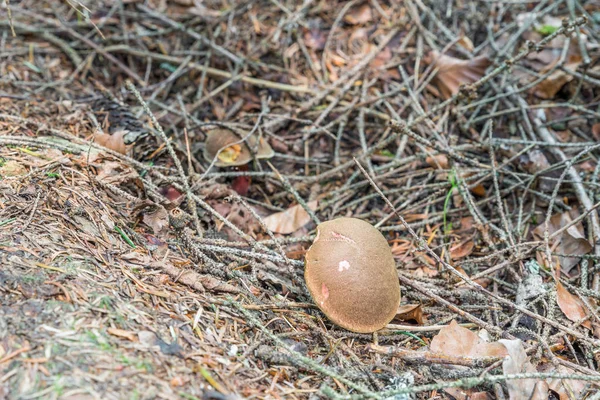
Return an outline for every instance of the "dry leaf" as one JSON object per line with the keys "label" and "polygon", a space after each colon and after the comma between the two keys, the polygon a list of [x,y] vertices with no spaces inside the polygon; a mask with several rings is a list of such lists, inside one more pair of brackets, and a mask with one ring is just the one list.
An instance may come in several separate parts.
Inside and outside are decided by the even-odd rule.
{"label": "dry leaf", "polygon": [[[264,221],[267,228],[273,232],[284,234],[288,234],[292,233],[309,222],[310,222],[310,217],[301,205],[298,204],[287,209],[287,210],[273,214],[265,218]],[[317,209],[317,200],[306,203],[311,210]]]}
{"label": "dry leaf", "polygon": [[[548,378],[546,381],[550,390],[557,394],[560,400],[565,400],[578,399],[582,398],[581,394],[586,387],[587,383],[579,380],[553,379]],[[567,367],[560,365],[556,369],[553,364],[548,363],[538,366],[537,372],[545,373],[572,374],[576,374],[576,371]]]}
{"label": "dry leaf", "polygon": [[107,333],[108,333],[114,336],[125,338],[133,342],[137,342],[139,340],[134,332],[124,330],[116,328],[107,328]]}
{"label": "dry leaf", "polygon": [[[503,374],[533,373],[537,372],[535,368],[529,361],[521,340],[510,340],[502,339],[497,342],[503,345],[508,353],[503,362]],[[510,400],[520,400],[524,399],[535,400],[548,400],[548,386],[545,382],[534,379],[515,379],[506,381]]]}
{"label": "dry leaf", "polygon": [[[564,287],[560,281],[556,281],[557,297],[557,302],[561,310],[570,321],[576,322],[586,317],[587,315],[586,309],[581,299],[571,293]],[[591,329],[591,322],[589,319],[581,325]]]}
{"label": "dry leaf", "polygon": [[[583,225],[579,223],[570,227],[564,232],[555,238],[551,244],[551,248],[558,242],[556,252],[564,254],[575,255],[583,255],[591,252],[592,246],[583,234]],[[556,214],[552,216],[549,222],[548,230],[550,235],[570,223],[577,216],[574,211],[572,215],[567,212]],[[580,258],[576,257],[567,257],[559,256],[558,259],[561,269],[564,273],[568,274],[573,267],[579,262]],[[544,240],[545,222],[534,229],[533,236],[538,240]]]}
{"label": "dry leaf", "polygon": [[461,85],[469,84],[477,81],[485,74],[485,70],[493,63],[486,56],[482,56],[468,60],[462,60],[433,51],[428,56],[426,61],[430,63],[435,62],[435,67],[439,70],[433,80],[435,82],[443,97],[447,99],[458,93]]}
{"label": "dry leaf", "polygon": [[484,197],[486,196],[486,192],[485,187],[481,184],[480,184],[470,188],[470,192],[475,195],[480,197]]}
{"label": "dry leaf", "polygon": [[475,245],[472,239],[467,240],[457,244],[450,248],[450,257],[455,260],[466,257],[472,253],[474,249]]}
{"label": "dry leaf", "polygon": [[95,142],[100,145],[114,151],[122,154],[126,154],[127,148],[124,141],[124,136],[129,132],[126,130],[118,130],[110,134],[101,133],[94,135]]}
{"label": "dry leaf", "polygon": [[422,308],[422,304],[410,304],[404,305],[399,307],[397,312],[394,318],[395,319],[403,321],[414,321],[418,323],[416,324],[422,325],[424,324],[424,320]]}
{"label": "dry leaf", "polygon": [[[553,99],[563,86],[574,78],[572,74],[569,74],[560,69],[557,69],[532,89],[535,96],[544,99]],[[581,61],[565,64],[564,67],[569,70],[576,71]]]}
{"label": "dry leaf", "polygon": [[373,17],[371,8],[368,3],[357,7],[352,7],[350,11],[344,16],[344,21],[347,23],[352,25],[365,24],[372,21]]}
{"label": "dry leaf", "polygon": [[443,328],[432,340],[430,346],[431,351],[453,356],[480,357],[504,357],[507,353],[506,348],[501,344],[497,342],[489,343],[480,338],[476,333],[458,325],[455,320],[452,320],[449,326]]}

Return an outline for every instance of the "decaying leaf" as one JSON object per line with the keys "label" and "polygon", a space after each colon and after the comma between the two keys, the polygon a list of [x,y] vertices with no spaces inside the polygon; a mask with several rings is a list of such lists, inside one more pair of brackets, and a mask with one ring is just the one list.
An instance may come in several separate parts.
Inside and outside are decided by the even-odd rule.
{"label": "decaying leaf", "polygon": [[124,136],[129,132],[126,130],[118,130],[110,134],[101,133],[99,134],[95,134],[94,137],[96,143],[111,150],[115,151],[122,154],[126,154],[127,148],[124,141]]}
{"label": "decaying leaf", "polygon": [[[503,362],[503,374],[533,373],[537,372],[535,368],[529,361],[521,340],[512,340],[502,339],[497,342],[503,345],[508,353]],[[519,400],[523,399],[536,400],[548,400],[548,386],[546,382],[534,379],[515,379],[506,381],[510,400]]]}
{"label": "decaying leaf", "polygon": [[433,80],[444,98],[447,99],[458,93],[461,85],[469,84],[477,81],[485,74],[485,70],[493,63],[486,56],[482,56],[468,60],[461,60],[447,55],[432,51],[425,60],[431,63],[435,62],[435,66],[438,70],[436,75]]}
{"label": "decaying leaf", "polygon": [[[560,281],[556,281],[557,297],[557,302],[561,310],[569,320],[575,322],[584,318],[588,315],[585,307],[581,299],[571,293],[564,287]],[[582,325],[591,329],[591,322],[588,318]]]}
{"label": "decaying leaf", "polygon": [[430,346],[431,351],[454,356],[489,357],[503,357],[508,354],[505,347],[501,344],[497,342],[490,343],[483,340],[474,332],[457,324],[455,320],[452,320],[449,326],[443,328],[432,340]]}
{"label": "decaying leaf", "polygon": [[[584,236],[582,223],[578,223],[570,227],[555,238],[550,245],[553,247],[558,243],[556,250],[559,253],[577,256],[587,254],[592,250],[592,246]],[[572,215],[567,212],[553,215],[550,219],[548,229],[550,235],[572,222],[577,216],[574,211]],[[579,262],[580,258],[576,257],[567,257],[559,256],[558,259],[561,269],[564,273],[568,274],[573,267]],[[533,230],[533,236],[538,240],[544,240],[545,223],[544,222]]]}
{"label": "decaying leaf", "polygon": [[[309,222],[310,222],[310,217],[301,205],[298,204],[287,209],[287,210],[273,214],[265,218],[264,221],[268,229],[275,233],[288,234],[292,233]],[[306,204],[311,210],[315,210],[317,207],[317,201],[311,201]]]}

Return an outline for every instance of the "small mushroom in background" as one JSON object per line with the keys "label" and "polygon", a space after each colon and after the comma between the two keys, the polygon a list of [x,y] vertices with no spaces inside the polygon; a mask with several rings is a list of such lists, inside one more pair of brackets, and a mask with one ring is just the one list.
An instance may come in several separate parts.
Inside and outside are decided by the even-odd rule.
{"label": "small mushroom in background", "polygon": [[334,323],[350,331],[361,333],[369,333],[384,328],[394,317],[399,307],[401,294],[395,263],[391,250],[384,236],[370,224],[362,220],[353,218],[340,218],[322,223],[317,226],[317,236],[305,255],[305,280],[310,293],[319,309]]}
{"label": "small mushroom in background", "polygon": [[241,166],[249,163],[254,158],[251,149],[257,152],[254,156],[258,159],[265,159],[273,157],[274,151],[264,138],[258,138],[254,135],[249,136],[244,142],[243,137],[227,129],[215,129],[208,132],[203,155],[207,162],[212,162],[216,158],[215,165],[219,167],[226,167]]}

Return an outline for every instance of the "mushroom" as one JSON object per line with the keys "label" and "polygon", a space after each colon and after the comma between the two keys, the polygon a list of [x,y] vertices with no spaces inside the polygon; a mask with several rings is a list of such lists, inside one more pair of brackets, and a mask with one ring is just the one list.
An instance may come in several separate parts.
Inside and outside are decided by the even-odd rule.
{"label": "mushroom", "polygon": [[363,220],[352,218],[340,218],[322,223],[317,226],[317,236],[305,255],[305,280],[310,293],[320,310],[334,323],[350,331],[361,333],[370,333],[385,327],[395,316],[400,303],[400,287],[395,264],[391,250],[384,236],[375,228]]}
{"label": "mushroom", "polygon": [[251,150],[256,151],[255,157],[258,159],[271,158],[274,154],[273,150],[269,144],[262,138],[258,139],[255,135],[251,135],[244,140],[244,138],[229,130],[225,129],[215,129],[208,132],[203,155],[207,162],[212,162],[216,155],[215,165],[221,167],[245,165],[251,161],[253,157]]}

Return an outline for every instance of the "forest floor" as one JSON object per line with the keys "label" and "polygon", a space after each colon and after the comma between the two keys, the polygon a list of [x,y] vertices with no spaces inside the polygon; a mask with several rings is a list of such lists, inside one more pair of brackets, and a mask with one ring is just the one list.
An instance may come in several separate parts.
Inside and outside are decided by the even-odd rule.
{"label": "forest floor", "polygon": [[[600,399],[600,182],[600,7],[595,0],[535,1],[492,0],[408,1],[355,0],[343,2],[147,0],[95,1],[10,0],[0,3],[0,399],[303,399],[307,398],[424,399]],[[354,333],[333,325],[314,303],[304,283],[304,257],[321,222],[342,216],[367,220],[385,235],[395,260],[402,293],[401,305],[393,321],[375,334]],[[206,145],[211,133],[238,135],[214,155]]]}

